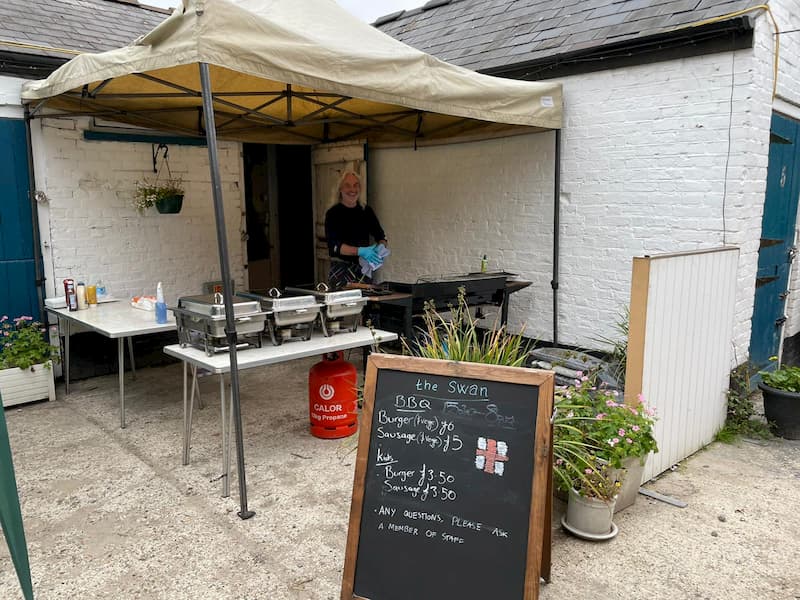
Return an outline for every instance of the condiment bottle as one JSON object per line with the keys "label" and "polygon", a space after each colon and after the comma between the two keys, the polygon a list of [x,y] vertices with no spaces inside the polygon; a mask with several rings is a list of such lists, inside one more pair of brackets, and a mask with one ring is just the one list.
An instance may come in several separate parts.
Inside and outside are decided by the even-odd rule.
{"label": "condiment bottle", "polygon": [[68,278],[63,280],[65,291],[66,301],[67,307],[70,311],[74,311],[78,310],[77,297],[75,288],[74,279]]}
{"label": "condiment bottle", "polygon": [[487,272],[488,262],[487,256],[488,255],[484,254],[481,260],[480,265],[480,271],[481,273],[485,273]]}
{"label": "condiment bottle", "polygon": [[155,309],[156,323],[163,324],[167,323],[167,307],[164,298],[162,286],[162,282],[158,282],[157,287],[156,304]]}
{"label": "condiment bottle", "polygon": [[86,293],[85,284],[82,282],[78,282],[76,290],[77,300],[77,306],[78,310],[83,310],[88,308],[86,297]]}
{"label": "condiment bottle", "polygon": [[86,298],[89,308],[97,308],[97,300],[96,285],[87,285],[86,288]]}

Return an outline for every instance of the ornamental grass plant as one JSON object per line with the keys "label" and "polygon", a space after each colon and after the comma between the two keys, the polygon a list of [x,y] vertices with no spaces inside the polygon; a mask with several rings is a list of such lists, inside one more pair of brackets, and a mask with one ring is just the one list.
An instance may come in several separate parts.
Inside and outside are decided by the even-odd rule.
{"label": "ornamental grass plant", "polygon": [[457,361],[520,367],[524,366],[528,355],[530,341],[523,337],[522,333],[510,334],[504,325],[487,331],[479,327],[477,318],[472,316],[466,297],[465,287],[460,287],[458,291],[457,304],[448,306],[447,315],[439,312],[432,301],[427,301],[424,306],[423,325],[419,330],[416,341],[403,340],[404,351],[413,356]]}
{"label": "ornamental grass plant", "polygon": [[58,359],[58,348],[49,344],[45,337],[46,331],[42,324],[29,316],[21,316],[11,319],[6,314],[0,318],[0,369],[16,368],[25,369],[32,369],[33,365],[44,364],[48,366],[50,362]]}

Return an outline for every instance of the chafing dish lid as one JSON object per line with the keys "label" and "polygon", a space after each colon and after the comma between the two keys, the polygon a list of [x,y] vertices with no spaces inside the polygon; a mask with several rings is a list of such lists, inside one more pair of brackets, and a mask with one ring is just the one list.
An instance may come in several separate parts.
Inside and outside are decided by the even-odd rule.
{"label": "chafing dish lid", "polygon": [[362,301],[366,304],[366,299],[363,295],[361,289],[348,289],[331,291],[326,284],[322,283],[317,285],[315,289],[311,289],[288,287],[286,292],[308,294],[312,294],[317,300],[326,304],[337,304],[357,302]]}
{"label": "chafing dish lid", "polygon": [[[225,309],[223,296],[219,293],[205,295],[185,296],[178,299],[178,307],[196,313],[212,316],[225,316]],[[234,316],[240,316],[255,313],[262,313],[259,301],[235,295],[232,298],[234,312]]]}

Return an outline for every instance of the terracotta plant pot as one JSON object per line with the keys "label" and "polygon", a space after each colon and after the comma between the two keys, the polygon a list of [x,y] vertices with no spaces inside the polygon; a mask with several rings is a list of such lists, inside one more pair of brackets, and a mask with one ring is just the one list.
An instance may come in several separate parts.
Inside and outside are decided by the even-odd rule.
{"label": "terracotta plant pot", "polygon": [[762,392],[765,416],[774,434],[782,438],[795,440],[800,439],[800,393],[791,392],[777,389],[760,382],[758,386]]}
{"label": "terracotta plant pot", "polygon": [[179,213],[182,207],[183,195],[174,195],[157,200],[155,205],[159,213],[164,214],[175,214]]}

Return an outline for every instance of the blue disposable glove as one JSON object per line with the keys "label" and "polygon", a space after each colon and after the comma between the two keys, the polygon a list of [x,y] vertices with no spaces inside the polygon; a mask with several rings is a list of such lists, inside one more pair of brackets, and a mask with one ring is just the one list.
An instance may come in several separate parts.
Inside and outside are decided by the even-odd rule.
{"label": "blue disposable glove", "polygon": [[382,264],[383,260],[377,250],[377,246],[374,244],[370,246],[358,247],[357,252],[358,256],[373,264]]}

